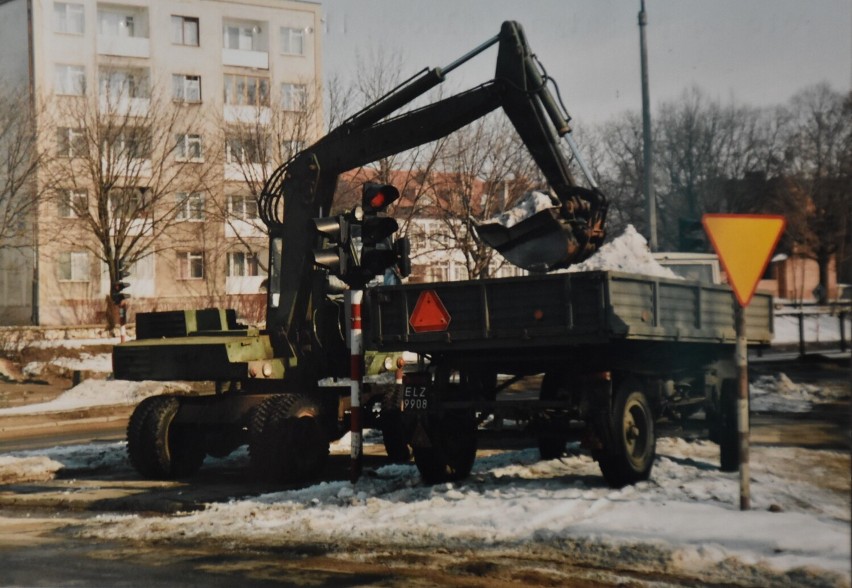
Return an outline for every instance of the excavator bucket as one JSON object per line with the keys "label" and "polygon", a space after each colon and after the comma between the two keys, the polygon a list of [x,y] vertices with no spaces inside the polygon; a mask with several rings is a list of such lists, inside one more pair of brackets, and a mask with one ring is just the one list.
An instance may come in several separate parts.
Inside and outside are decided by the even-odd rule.
{"label": "excavator bucket", "polygon": [[[476,225],[476,232],[480,240],[497,251],[513,264],[534,273],[541,273],[565,267],[584,260],[595,252],[604,240],[603,221],[607,206],[578,207],[562,205],[541,205],[543,194],[539,193],[537,204],[529,198],[497,219]],[[573,191],[585,194],[593,192],[574,187]],[[585,209],[583,214],[578,215],[566,212],[580,210]]]}

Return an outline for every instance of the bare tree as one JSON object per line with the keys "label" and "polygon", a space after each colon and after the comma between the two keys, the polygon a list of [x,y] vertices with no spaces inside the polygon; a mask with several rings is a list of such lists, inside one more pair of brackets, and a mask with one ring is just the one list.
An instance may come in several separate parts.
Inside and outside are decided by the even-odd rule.
{"label": "bare tree", "polygon": [[224,199],[216,202],[211,213],[214,219],[223,221],[229,236],[236,239],[242,248],[266,271],[266,261],[259,252],[266,247],[265,228],[257,215],[257,202],[263,187],[275,171],[320,136],[322,124],[322,97],[319,87],[306,83],[283,83],[278,91],[271,96],[268,89],[257,92],[249,106],[235,109],[219,119],[220,137],[225,167],[226,193]]}
{"label": "bare tree", "polygon": [[478,121],[451,135],[440,155],[440,171],[432,175],[431,198],[427,201],[431,214],[442,224],[442,230],[431,237],[433,249],[461,254],[467,274],[469,278],[489,278],[494,270],[506,263],[495,251],[476,238],[474,226],[497,215],[513,205],[527,191],[538,186],[537,169],[522,142],[506,118],[496,113]]}
{"label": "bare tree", "polygon": [[28,246],[26,238],[31,221],[30,215],[35,211],[39,201],[35,183],[37,170],[50,156],[42,149],[37,140],[36,114],[46,115],[42,108],[32,103],[28,92],[12,84],[0,84],[0,248]]}
{"label": "bare tree", "polygon": [[799,237],[800,251],[817,260],[820,277],[819,302],[827,302],[829,263],[833,256],[844,252],[852,231],[852,220],[850,190],[852,186],[852,120],[850,104],[852,97],[835,91],[827,84],[817,84],[796,94],[788,103],[791,122],[786,140],[786,164],[789,173],[808,197],[808,206],[796,212],[805,216],[807,232]]}
{"label": "bare tree", "polygon": [[209,136],[201,106],[189,94],[173,93],[170,100],[152,88],[146,73],[130,70],[102,71],[98,91],[54,99],[57,126],[44,127],[43,143],[53,147],[55,156],[44,168],[43,188],[52,205],[43,223],[54,222],[58,251],[71,245],[84,248],[105,265],[111,283],[118,281],[119,268],[126,268],[153,253],[197,240],[199,227],[179,227],[180,222],[201,213],[212,197],[219,169],[205,151]]}

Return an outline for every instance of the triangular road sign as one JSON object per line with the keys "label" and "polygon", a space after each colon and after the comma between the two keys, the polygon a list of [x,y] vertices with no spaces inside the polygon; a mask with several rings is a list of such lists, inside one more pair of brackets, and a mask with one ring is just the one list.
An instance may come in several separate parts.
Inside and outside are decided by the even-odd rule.
{"label": "triangular road sign", "polygon": [[705,214],[702,219],[704,227],[727,275],[739,304],[744,307],[749,304],[761,277],[764,273],[774,250],[784,230],[786,223],[784,216],[769,215],[720,214]]}

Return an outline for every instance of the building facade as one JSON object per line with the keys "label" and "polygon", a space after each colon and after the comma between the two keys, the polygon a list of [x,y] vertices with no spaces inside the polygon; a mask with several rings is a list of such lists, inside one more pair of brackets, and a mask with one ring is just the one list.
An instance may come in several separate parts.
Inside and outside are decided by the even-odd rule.
{"label": "building facade", "polygon": [[108,293],[119,269],[128,270],[131,321],[133,312],[228,304],[250,319],[262,313],[267,245],[255,198],[264,181],[281,162],[321,133],[321,12],[318,4],[285,0],[67,0],[0,0],[0,37],[5,41],[0,61],[0,80],[5,84],[30,87],[44,159],[32,186],[39,203],[28,220],[31,236],[28,246],[0,250],[0,323],[57,325],[101,322],[106,318]]}

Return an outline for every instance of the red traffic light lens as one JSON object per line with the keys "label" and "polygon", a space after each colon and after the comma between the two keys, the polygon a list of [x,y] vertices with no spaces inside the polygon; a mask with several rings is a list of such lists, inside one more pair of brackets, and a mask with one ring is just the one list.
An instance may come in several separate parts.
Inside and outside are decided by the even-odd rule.
{"label": "red traffic light lens", "polygon": [[380,209],[384,206],[386,198],[383,192],[379,192],[374,195],[370,198],[369,204],[372,208],[376,209]]}

